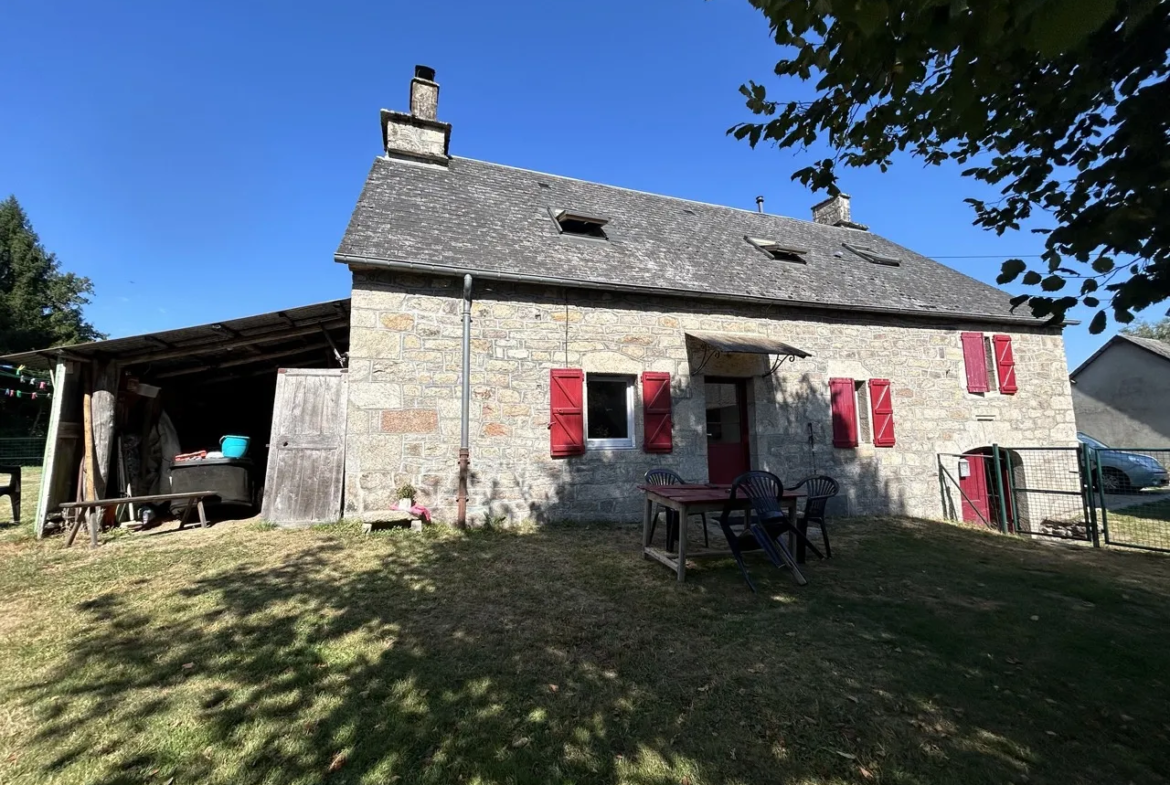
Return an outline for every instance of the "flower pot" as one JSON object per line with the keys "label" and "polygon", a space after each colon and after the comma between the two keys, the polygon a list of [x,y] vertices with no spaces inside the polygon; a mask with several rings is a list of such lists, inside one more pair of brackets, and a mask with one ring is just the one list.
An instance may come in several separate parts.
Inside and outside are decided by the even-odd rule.
{"label": "flower pot", "polygon": [[413,500],[409,498],[401,498],[398,503],[398,509],[402,511],[409,511],[413,505]]}

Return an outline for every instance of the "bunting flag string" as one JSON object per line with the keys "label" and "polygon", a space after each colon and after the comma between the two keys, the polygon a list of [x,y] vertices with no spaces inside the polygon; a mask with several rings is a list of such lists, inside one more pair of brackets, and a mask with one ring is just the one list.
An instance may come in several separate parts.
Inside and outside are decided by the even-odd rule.
{"label": "bunting flag string", "polygon": [[36,376],[30,372],[26,372],[26,366],[15,366],[0,364],[0,377],[10,378],[18,380],[22,384],[27,384],[32,386],[38,390],[45,390],[52,386],[51,378],[47,379],[43,377]]}
{"label": "bunting flag string", "polygon": [[34,400],[43,399],[48,399],[52,397],[52,393],[6,388],[0,388],[0,397],[14,398],[26,398]]}

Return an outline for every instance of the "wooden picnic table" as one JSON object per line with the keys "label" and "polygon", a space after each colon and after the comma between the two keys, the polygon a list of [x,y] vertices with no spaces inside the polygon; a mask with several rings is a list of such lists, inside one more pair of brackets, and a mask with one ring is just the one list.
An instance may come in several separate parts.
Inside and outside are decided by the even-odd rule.
{"label": "wooden picnic table", "polygon": [[164,502],[187,501],[180,520],[179,529],[184,527],[193,508],[198,510],[199,521],[202,528],[208,526],[203,502],[206,498],[217,496],[217,492],[211,491],[190,492],[124,497],[64,503],[59,506],[64,510],[76,510],[77,517],[70,529],[64,546],[71,547],[82,522],[88,515],[91,543],[91,547],[97,547],[98,541],[99,517],[96,513],[99,509],[127,504],[152,504]]}
{"label": "wooden picnic table", "polygon": [[[679,582],[685,581],[687,558],[725,558],[733,556],[730,550],[705,549],[692,553],[688,553],[687,516],[703,513],[722,513],[752,508],[750,500],[744,496],[731,500],[731,484],[700,484],[651,485],[643,484],[636,486],[646,494],[643,527],[643,553],[645,558],[657,561],[675,570]],[[656,505],[677,511],[680,516],[677,555],[673,556],[666,551],[651,546],[651,531]],[[797,519],[797,502],[806,495],[804,491],[786,489],[779,500],[786,505],[786,514],[794,524]],[[789,565],[798,581],[802,586],[805,580],[794,562]]]}

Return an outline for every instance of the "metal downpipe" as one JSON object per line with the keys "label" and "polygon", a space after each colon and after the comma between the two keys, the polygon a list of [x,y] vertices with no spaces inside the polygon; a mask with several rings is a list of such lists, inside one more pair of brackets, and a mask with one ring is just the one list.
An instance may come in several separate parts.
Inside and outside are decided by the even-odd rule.
{"label": "metal downpipe", "polygon": [[463,297],[462,370],[461,429],[461,439],[459,455],[459,464],[457,525],[462,528],[467,526],[468,481],[469,467],[469,415],[471,386],[470,379],[470,371],[471,297],[473,280],[471,274],[464,274]]}

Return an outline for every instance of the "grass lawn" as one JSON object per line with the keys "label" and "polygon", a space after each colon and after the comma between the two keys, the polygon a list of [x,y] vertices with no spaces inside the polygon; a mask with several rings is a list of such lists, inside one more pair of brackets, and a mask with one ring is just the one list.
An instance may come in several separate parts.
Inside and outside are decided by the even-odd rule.
{"label": "grass lawn", "polygon": [[580,526],[466,534],[444,529],[362,535],[352,525],[289,533],[242,522],[176,534],[123,536],[93,552],[0,531],[0,783],[631,783],[636,785],[766,783],[1156,783],[1170,778],[1170,558],[1040,544],[943,524],[873,519],[839,523],[830,562],[809,564],[810,585],[802,589],[758,558],[751,563],[762,593],[751,595],[731,562],[703,563],[681,587],[664,567],[640,559],[633,527]]}
{"label": "grass lawn", "polygon": [[[1107,523],[1110,539],[1113,543],[1170,549],[1170,493],[1160,491],[1154,494],[1142,494],[1142,496],[1152,495],[1156,497],[1153,501],[1137,498],[1132,506],[1127,506],[1107,513]],[[1102,512],[1098,511],[1099,519]]]}

